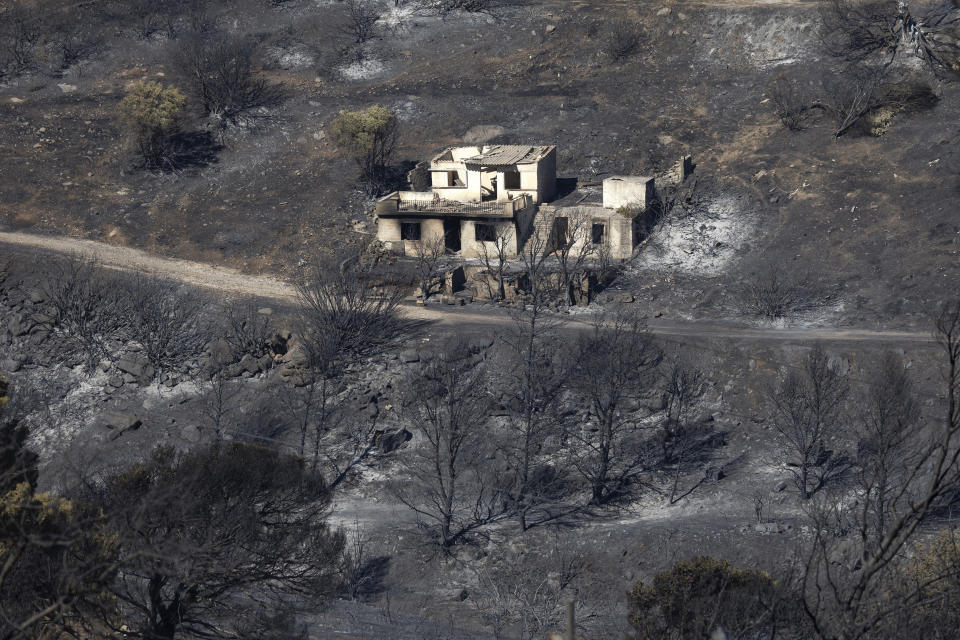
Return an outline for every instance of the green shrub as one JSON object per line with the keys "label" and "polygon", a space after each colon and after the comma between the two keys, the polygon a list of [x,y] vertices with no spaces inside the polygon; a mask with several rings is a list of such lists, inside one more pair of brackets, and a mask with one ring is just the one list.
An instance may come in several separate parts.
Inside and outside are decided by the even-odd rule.
{"label": "green shrub", "polygon": [[765,633],[774,627],[779,608],[776,585],[767,573],[733,567],[726,561],[704,555],[679,563],[655,576],[648,586],[639,580],[628,593],[629,605],[629,622],[637,639],[704,640],[718,627],[722,627],[732,637],[766,637]]}
{"label": "green shrub", "polygon": [[147,166],[159,168],[170,161],[170,138],[180,130],[183,120],[186,98],[179,90],[173,87],[166,88],[158,82],[146,81],[137,84],[120,102],[119,109],[122,118],[129,127],[133,144]]}
{"label": "green shrub", "polygon": [[361,169],[363,179],[366,183],[371,194],[380,194],[387,186],[389,174],[389,164],[397,141],[398,125],[396,115],[390,110],[378,104],[363,110],[355,111],[341,111],[331,126],[331,134],[336,144],[355,158]]}

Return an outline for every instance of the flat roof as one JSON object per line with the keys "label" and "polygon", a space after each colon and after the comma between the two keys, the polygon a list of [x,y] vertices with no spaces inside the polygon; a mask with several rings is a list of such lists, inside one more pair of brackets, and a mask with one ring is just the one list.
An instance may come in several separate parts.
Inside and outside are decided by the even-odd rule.
{"label": "flat roof", "polygon": [[508,145],[492,145],[476,156],[462,159],[464,164],[490,166],[490,167],[507,166],[519,164],[526,164],[538,161],[554,147],[548,146]]}

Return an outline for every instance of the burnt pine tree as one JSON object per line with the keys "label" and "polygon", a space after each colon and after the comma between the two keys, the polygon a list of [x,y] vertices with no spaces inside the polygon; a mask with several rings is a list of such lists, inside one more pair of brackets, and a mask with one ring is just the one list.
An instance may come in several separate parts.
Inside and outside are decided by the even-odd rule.
{"label": "burnt pine tree", "polygon": [[109,479],[94,496],[116,532],[123,567],[111,591],[125,614],[120,618],[105,616],[102,622],[116,632],[157,640],[178,637],[230,637],[260,608],[297,594],[306,603],[320,604],[337,589],[337,571],[344,540],[326,524],[330,496],[322,476],[310,470],[301,460],[261,446],[232,443],[182,455],[165,448],[156,449],[149,460]]}
{"label": "burnt pine tree", "polygon": [[587,407],[587,420],[572,434],[571,462],[587,483],[591,494],[591,504],[602,504],[617,496],[653,461],[653,456],[646,432],[648,427],[637,410],[640,401],[648,393],[657,375],[657,368],[662,358],[661,351],[653,342],[640,317],[634,313],[619,310],[609,322],[598,321],[592,333],[581,340],[573,385],[574,392],[582,397]]}

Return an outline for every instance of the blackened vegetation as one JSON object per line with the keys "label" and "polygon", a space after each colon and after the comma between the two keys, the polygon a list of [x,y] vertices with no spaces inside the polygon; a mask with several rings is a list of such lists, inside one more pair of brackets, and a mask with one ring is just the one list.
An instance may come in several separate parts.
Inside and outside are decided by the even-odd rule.
{"label": "blackened vegetation", "polygon": [[251,122],[267,117],[267,109],[278,104],[283,97],[279,87],[268,82],[255,69],[257,47],[253,41],[234,35],[209,35],[200,33],[184,38],[179,42],[174,60],[178,72],[182,74],[191,96],[202,108],[204,113],[215,122],[219,128]]}
{"label": "blackened vegetation", "polygon": [[604,52],[613,62],[621,62],[637,53],[645,42],[647,38],[642,26],[635,22],[627,20],[618,20],[610,23],[606,26],[606,33],[602,35]]}
{"label": "blackened vegetation", "polygon": [[816,284],[812,278],[796,273],[789,273],[774,265],[769,265],[753,276],[751,280],[741,287],[739,294],[739,303],[743,310],[747,313],[771,320],[775,320],[812,310],[824,304],[830,295]]}
{"label": "blackened vegetation", "polygon": [[69,361],[81,363],[90,371],[104,358],[115,355],[118,345],[131,341],[137,343],[149,365],[158,373],[179,367],[202,354],[212,334],[204,303],[196,294],[175,283],[142,275],[129,275],[104,271],[91,258],[54,261],[46,270],[43,284],[46,312],[41,319],[48,327],[50,337]]}
{"label": "blackened vegetation", "polygon": [[[466,339],[400,357],[389,409],[366,397],[358,409],[347,393],[359,374],[409,329],[395,317],[399,291],[374,265],[347,255],[321,262],[304,276],[296,338],[272,333],[269,320],[252,305],[234,305],[223,330],[213,331],[204,319],[209,310],[188,292],[161,281],[105,272],[86,260],[47,277],[51,289],[32,296],[57,312],[45,340],[61,340],[78,365],[95,353],[113,359],[118,335],[138,345],[143,367],[176,371],[180,357],[209,362],[189,380],[204,391],[194,414],[205,438],[189,452],[162,448],[125,470],[79,476],[56,496],[38,491],[37,457],[27,449],[17,385],[0,434],[0,557],[8,568],[0,576],[3,638],[35,637],[43,629],[100,637],[123,633],[160,638],[303,632],[291,614],[321,605],[334,594],[358,600],[378,593],[395,561],[357,527],[348,537],[325,522],[332,491],[345,489],[360,470],[394,460],[403,472],[384,482],[417,519],[422,540],[449,557],[510,531],[531,540],[550,525],[573,526],[659,494],[665,507],[724,477],[723,434],[702,409],[713,397],[713,382],[688,357],[666,352],[634,312],[613,310],[582,335],[571,335],[547,309],[555,293],[535,252],[525,257],[531,295],[503,336]],[[926,533],[951,507],[960,488],[960,305],[951,303],[938,316],[935,333],[944,357],[945,393],[922,405],[905,361],[893,353],[861,367],[866,378],[856,379],[846,362],[819,348],[787,363],[757,403],[779,452],[771,464],[794,481],[791,492],[812,535],[798,538],[793,563],[768,576],[705,557],[685,562],[633,588],[630,624],[638,635],[696,638],[717,625],[732,633],[837,639],[904,636],[908,629],[942,630],[950,620],[960,556],[949,532],[926,544]],[[480,566],[471,603],[489,626],[538,634],[557,623],[562,603],[577,592],[578,556],[559,546],[538,563],[528,558],[493,573]],[[258,402],[239,408],[255,392],[227,370],[240,351],[248,374],[260,357],[289,356],[279,377],[256,391]],[[197,354],[196,332],[224,345]],[[136,316],[120,301],[104,292],[115,289],[136,305]],[[755,503],[758,525],[763,525],[763,497]],[[274,445],[289,446],[297,455],[282,454]]]}
{"label": "blackened vegetation", "polygon": [[[815,347],[801,363],[784,374],[769,400],[775,429],[781,441],[784,468],[792,471],[799,497],[806,502],[806,521],[812,536],[798,539],[794,564],[773,575],[738,568],[709,557],[697,557],[657,574],[650,582],[639,581],[630,592],[630,622],[636,637],[701,638],[719,628],[735,637],[819,638],[833,640],[934,636],[955,623],[955,615],[944,608],[945,598],[956,597],[959,553],[955,531],[947,529],[930,539],[925,534],[941,524],[940,518],[960,487],[960,403],[960,305],[953,301],[942,306],[935,323],[937,340],[944,357],[944,393],[931,416],[922,411],[906,365],[900,357],[890,353],[874,364],[875,374],[862,391],[854,392],[845,366]],[[763,499],[755,507],[762,519]]]}
{"label": "blackened vegetation", "polygon": [[803,130],[809,111],[813,108],[805,91],[796,78],[792,78],[786,74],[780,73],[771,82],[768,89],[770,98],[774,105],[776,114],[786,128],[792,131],[798,131]]}
{"label": "blackened vegetation", "polygon": [[410,382],[404,417],[423,439],[423,447],[406,461],[414,481],[409,488],[400,488],[396,493],[399,500],[413,510],[436,537],[437,545],[447,548],[463,540],[468,534],[507,515],[507,504],[498,486],[495,466],[484,463],[495,453],[493,440],[486,435],[490,408],[487,392],[487,366],[465,345],[453,344],[447,353],[439,354],[423,366]]}
{"label": "blackened vegetation", "polygon": [[822,68],[822,80],[819,90],[804,85],[798,76],[780,74],[770,83],[769,92],[776,114],[786,128],[795,131],[803,130],[816,111],[822,111],[831,119],[834,138],[858,130],[871,135],[882,135],[890,125],[889,120],[897,113],[931,108],[937,101],[937,93],[929,82],[931,78],[939,82],[953,77],[960,66],[960,13],[950,2],[888,2],[884,1],[822,0],[820,37],[825,50],[837,64]]}
{"label": "blackened vegetation", "polygon": [[416,481],[397,486],[398,498],[420,516],[432,539],[445,549],[488,535],[488,525],[505,520],[515,521],[522,532],[566,519],[578,513],[630,500],[654,482],[668,487],[661,492],[674,503],[693,492],[704,479],[686,479],[714,458],[724,441],[710,424],[697,420],[689,408],[704,394],[706,382],[698,370],[678,361],[663,367],[663,354],[636,314],[623,311],[601,318],[590,333],[577,340],[565,338],[540,302],[515,315],[515,326],[495,347],[461,342],[449,344],[411,374],[402,416],[423,443],[405,462]]}
{"label": "blackened vegetation", "polygon": [[[118,535],[117,546],[124,566],[112,590],[124,615],[123,626],[149,638],[172,638],[180,634],[228,636],[238,621],[234,611],[262,607],[272,610],[291,607],[281,596],[299,595],[305,607],[322,601],[334,592],[343,538],[325,525],[329,496],[322,476],[307,469],[304,463],[269,449],[247,445],[230,444],[183,456],[160,448],[150,460],[106,481],[90,500],[101,507]],[[115,618],[104,616],[101,624],[114,628]]]}
{"label": "blackened vegetation", "polygon": [[791,371],[769,395],[773,411],[772,421],[778,437],[785,467],[789,469],[802,499],[807,500],[828,485],[839,480],[852,466],[852,459],[841,449],[842,441],[835,435],[842,431],[844,412],[849,393],[849,385],[846,377],[821,349],[814,347],[798,371]]}
{"label": "blackened vegetation", "polygon": [[864,63],[877,59],[886,66],[892,65],[901,52],[915,56],[935,74],[946,74],[955,70],[960,47],[957,39],[960,16],[952,3],[938,0],[911,2],[904,0],[889,2],[878,0],[859,2],[852,0],[824,0],[821,6],[823,27],[820,37],[829,53],[850,63]]}

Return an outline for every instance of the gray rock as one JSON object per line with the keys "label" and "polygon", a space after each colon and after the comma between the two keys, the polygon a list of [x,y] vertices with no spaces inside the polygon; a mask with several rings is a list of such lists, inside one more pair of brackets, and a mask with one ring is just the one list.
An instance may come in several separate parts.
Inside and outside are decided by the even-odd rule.
{"label": "gray rock", "polygon": [[257,360],[257,364],[260,371],[266,372],[273,366],[274,362],[273,358],[269,355],[265,355],[258,359]]}
{"label": "gray rock", "polygon": [[273,312],[272,308],[268,307],[263,307],[258,309],[258,313],[264,315],[272,315]]}
{"label": "gray rock", "polygon": [[116,365],[119,370],[134,377],[139,380],[152,379],[155,372],[152,366],[144,359],[125,357],[120,360]]}
{"label": "gray rock", "polygon": [[108,381],[108,385],[114,388],[120,388],[124,383],[124,379],[119,376],[114,375],[110,377]]}
{"label": "gray rock", "polygon": [[412,439],[412,433],[402,428],[398,430],[384,433],[379,436],[376,441],[377,449],[382,453],[390,453],[398,449],[407,442]]}
{"label": "gray rock", "polygon": [[27,334],[30,327],[23,322],[23,318],[21,314],[13,314],[8,321],[8,329],[14,337],[19,337]]}
{"label": "gray rock", "polygon": [[56,319],[52,316],[47,314],[41,313],[35,313],[30,316],[30,320],[35,324],[42,325],[52,325]]}
{"label": "gray rock", "polygon": [[713,466],[709,466],[705,471],[704,476],[707,481],[716,483],[725,477],[725,473],[721,467]]}
{"label": "gray rock", "polygon": [[3,371],[7,373],[13,373],[17,372],[20,368],[22,363],[18,360],[7,358],[9,359],[0,360],[0,371]]}
{"label": "gray rock", "polygon": [[225,377],[230,378],[234,378],[239,376],[246,371],[243,365],[239,363],[235,363],[228,366],[223,369],[223,373]]}
{"label": "gray rock", "polygon": [[187,442],[194,444],[200,442],[202,436],[199,428],[194,425],[188,425],[181,430],[181,437]]}
{"label": "gray rock", "polygon": [[417,351],[412,349],[402,351],[399,355],[400,362],[407,363],[420,362],[420,355]]}
{"label": "gray rock", "polygon": [[633,295],[629,293],[619,293],[615,298],[615,302],[625,304],[633,303],[635,299]]}
{"label": "gray rock", "polygon": [[247,372],[254,374],[260,372],[260,367],[256,358],[250,354],[245,354],[238,364]]}
{"label": "gray rock", "polygon": [[208,347],[210,355],[210,360],[217,365],[224,366],[233,363],[235,359],[232,347],[225,340],[214,340]]}
{"label": "gray rock", "polygon": [[28,298],[31,302],[35,304],[39,304],[45,301],[46,297],[43,291],[37,288],[34,288],[27,292]]}
{"label": "gray rock", "polygon": [[788,484],[785,480],[781,480],[783,481],[778,482],[774,490],[777,492],[782,492],[787,489]]}
{"label": "gray rock", "polygon": [[122,432],[139,428],[142,424],[142,420],[134,412],[112,411],[108,411],[101,415],[101,424],[105,427],[109,429]]}

